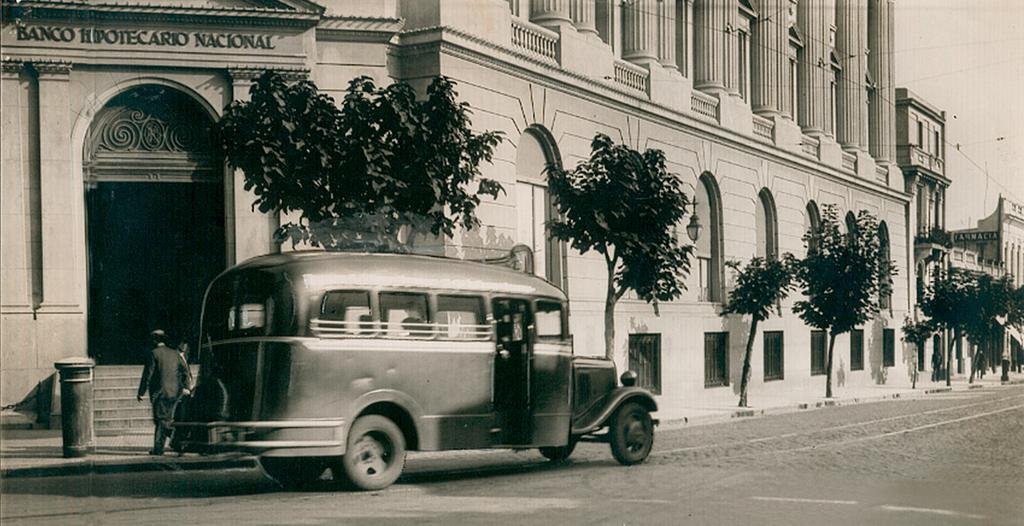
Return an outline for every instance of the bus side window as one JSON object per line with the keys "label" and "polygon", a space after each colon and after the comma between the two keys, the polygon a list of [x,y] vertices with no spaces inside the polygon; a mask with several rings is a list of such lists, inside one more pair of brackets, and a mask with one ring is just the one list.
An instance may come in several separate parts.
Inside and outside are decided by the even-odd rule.
{"label": "bus side window", "polygon": [[535,310],[535,325],[538,338],[545,339],[561,339],[564,337],[563,330],[564,327],[562,306],[560,302],[541,300],[537,300]]}
{"label": "bus side window", "polygon": [[386,336],[397,337],[430,338],[433,334],[433,327],[428,318],[428,299],[426,294],[412,293],[380,293],[380,302],[381,318]]}
{"label": "bus side window", "polygon": [[323,298],[319,319],[322,330],[326,329],[332,332],[348,335],[362,335],[375,333],[375,325],[371,309],[369,293],[364,291],[328,291]]}
{"label": "bus side window", "polygon": [[437,302],[436,321],[440,337],[448,339],[469,340],[484,340],[490,338],[490,324],[484,324],[483,315],[483,298],[470,296],[438,295]]}

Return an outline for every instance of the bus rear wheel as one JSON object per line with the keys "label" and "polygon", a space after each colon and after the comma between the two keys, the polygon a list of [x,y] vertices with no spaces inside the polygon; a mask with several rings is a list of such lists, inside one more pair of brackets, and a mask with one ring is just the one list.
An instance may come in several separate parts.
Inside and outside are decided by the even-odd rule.
{"label": "bus rear wheel", "polygon": [[647,409],[635,402],[627,402],[617,409],[609,424],[609,435],[611,448],[614,458],[623,465],[631,465],[643,462],[651,451],[653,444],[653,421]]}
{"label": "bus rear wheel", "polygon": [[571,438],[568,444],[564,446],[540,447],[539,451],[544,457],[553,462],[558,463],[567,461],[573,452],[578,441],[576,437]]}
{"label": "bus rear wheel", "polygon": [[327,466],[325,459],[318,457],[260,457],[260,464],[265,472],[282,486],[286,488],[298,488],[318,480],[325,470]]}
{"label": "bus rear wheel", "polygon": [[353,489],[365,491],[379,490],[388,487],[398,479],[404,467],[406,453],[404,435],[398,426],[390,419],[377,415],[366,415],[356,419],[350,430],[346,452],[331,468],[336,478],[341,478]]}

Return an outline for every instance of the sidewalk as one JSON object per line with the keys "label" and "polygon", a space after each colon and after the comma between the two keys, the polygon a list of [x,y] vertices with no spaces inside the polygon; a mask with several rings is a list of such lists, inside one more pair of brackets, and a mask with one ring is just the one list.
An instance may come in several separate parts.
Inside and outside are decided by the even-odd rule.
{"label": "sidewalk", "polygon": [[[255,457],[239,454],[227,454],[204,456],[190,454],[180,457],[172,453],[159,457],[150,456],[147,452],[151,444],[149,435],[99,436],[95,438],[95,451],[88,458],[62,459],[62,439],[60,430],[30,429],[1,429],[0,434],[0,478],[57,476],[154,471],[175,471],[256,467]],[[698,399],[686,405],[662,405],[655,417],[660,420],[661,429],[672,429],[728,421],[735,418],[780,414],[821,407],[845,405],[893,399],[920,398],[937,393],[1000,386],[999,375],[987,375],[970,386],[965,378],[954,378],[950,388],[942,382],[923,381],[917,389],[876,386],[837,389],[838,396],[832,399],[822,397],[823,389],[789,392],[784,396],[768,396],[755,392],[750,393],[751,408],[737,408],[737,398],[727,405],[701,405]],[[1024,377],[1014,373],[1009,384],[1024,384]]]}

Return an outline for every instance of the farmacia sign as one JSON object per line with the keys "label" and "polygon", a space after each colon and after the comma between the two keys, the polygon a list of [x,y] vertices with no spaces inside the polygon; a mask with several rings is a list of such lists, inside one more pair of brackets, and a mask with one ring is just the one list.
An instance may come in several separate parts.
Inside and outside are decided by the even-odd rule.
{"label": "farmacia sign", "polygon": [[25,41],[132,46],[158,46],[237,49],[275,49],[272,35],[201,32],[169,31],[157,31],[130,29],[75,28],[52,26],[17,26],[16,31],[17,41]]}

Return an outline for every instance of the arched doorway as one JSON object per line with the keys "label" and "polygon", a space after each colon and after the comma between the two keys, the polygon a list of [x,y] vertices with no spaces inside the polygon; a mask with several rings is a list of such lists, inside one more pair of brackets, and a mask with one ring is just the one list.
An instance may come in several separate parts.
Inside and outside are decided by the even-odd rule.
{"label": "arched doorway", "polygon": [[174,342],[185,339],[195,346],[203,293],[210,280],[226,267],[223,169],[211,139],[212,118],[206,110],[186,94],[162,85],[141,85],[117,95],[98,112],[91,125],[85,142],[83,166],[85,179],[89,275],[88,353],[101,364],[142,364],[149,331],[158,328],[166,330]]}

